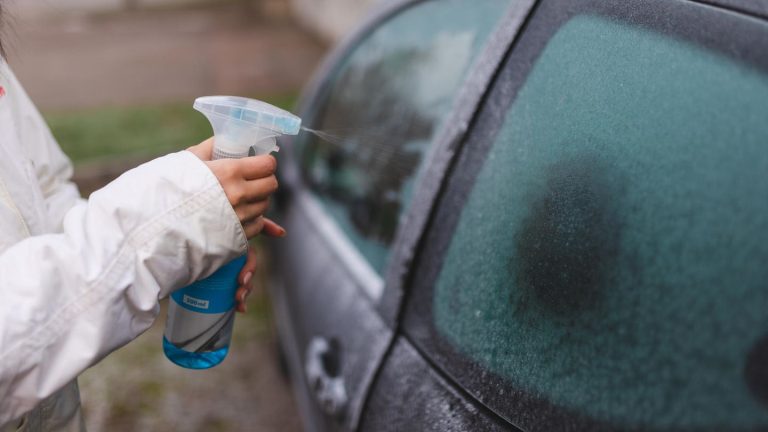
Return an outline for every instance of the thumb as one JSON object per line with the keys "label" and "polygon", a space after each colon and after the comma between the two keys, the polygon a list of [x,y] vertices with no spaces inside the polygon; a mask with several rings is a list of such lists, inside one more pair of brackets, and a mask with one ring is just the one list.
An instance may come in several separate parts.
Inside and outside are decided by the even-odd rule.
{"label": "thumb", "polygon": [[209,161],[212,159],[212,155],[214,139],[213,137],[207,139],[199,144],[190,147],[186,149],[194,154],[200,159],[204,161]]}

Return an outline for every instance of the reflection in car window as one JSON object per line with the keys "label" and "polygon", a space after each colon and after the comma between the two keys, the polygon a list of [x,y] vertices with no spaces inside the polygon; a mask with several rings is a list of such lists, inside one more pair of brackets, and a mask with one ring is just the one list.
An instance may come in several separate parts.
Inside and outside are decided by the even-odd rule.
{"label": "reflection in car window", "polygon": [[508,381],[512,387],[572,413],[616,426],[660,430],[764,430],[768,425],[768,174],[768,78],[762,72],[684,41],[592,15],[572,18],[548,42],[510,108],[466,202],[437,279],[433,299],[433,320],[439,334],[473,361]]}
{"label": "reflection in car window", "polygon": [[399,219],[407,207],[423,155],[441,120],[447,113],[470,63],[509,4],[509,0],[475,2],[466,0],[425,1],[407,9],[377,29],[359,44],[336,72],[327,97],[318,104],[316,118],[310,113],[309,126],[331,135],[323,139],[306,135],[300,145],[303,150],[302,165],[307,183],[319,196],[328,210],[374,268],[381,273],[386,263],[389,245],[393,240]]}

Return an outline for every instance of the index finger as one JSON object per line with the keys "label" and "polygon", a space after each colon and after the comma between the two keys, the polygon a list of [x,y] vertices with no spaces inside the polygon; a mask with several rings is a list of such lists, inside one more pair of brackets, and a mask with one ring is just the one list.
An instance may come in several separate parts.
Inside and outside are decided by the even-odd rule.
{"label": "index finger", "polygon": [[270,176],[275,172],[277,163],[275,158],[270,155],[261,155],[257,156],[253,156],[244,158],[238,160],[241,175],[247,180],[253,180]]}

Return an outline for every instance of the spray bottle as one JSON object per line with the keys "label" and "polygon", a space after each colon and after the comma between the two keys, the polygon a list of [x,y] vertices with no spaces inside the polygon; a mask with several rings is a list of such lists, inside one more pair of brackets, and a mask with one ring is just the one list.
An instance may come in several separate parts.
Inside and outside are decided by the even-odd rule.
{"label": "spray bottle", "polygon": [[[235,313],[235,293],[238,285],[237,278],[246,260],[244,255],[228,263],[207,278],[187,286],[173,293],[169,301],[168,316],[163,339],[164,352],[168,359],[180,366],[192,369],[206,369],[218,365],[228,354]],[[193,107],[205,115],[211,124],[214,132],[213,159],[234,158],[265,154],[279,150],[276,144],[276,137],[285,134],[294,135],[299,132],[301,120],[292,114],[264,102],[246,98],[227,96],[209,96],[196,99]]]}

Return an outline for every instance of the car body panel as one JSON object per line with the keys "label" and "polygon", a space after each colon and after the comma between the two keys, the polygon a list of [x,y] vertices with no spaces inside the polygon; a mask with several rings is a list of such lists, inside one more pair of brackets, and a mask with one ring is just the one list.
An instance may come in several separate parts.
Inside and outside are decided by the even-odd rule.
{"label": "car body panel", "polygon": [[[284,245],[274,250],[275,263],[303,263],[301,271],[287,268],[281,269],[279,283],[275,280],[273,294],[284,306],[275,312],[280,320],[290,321],[290,330],[284,323],[280,326],[286,330],[281,336],[281,343],[292,346],[291,375],[300,394],[309,399],[300,402],[309,418],[320,419],[329,417],[315,406],[313,388],[314,383],[305,382],[305,365],[307,361],[307,349],[312,339],[317,337],[338,341],[341,349],[341,371],[349,398],[348,405],[340,415],[327,419],[327,426],[336,428],[339,424],[351,429],[357,421],[356,416],[364,399],[366,384],[372,377],[393,333],[375,313],[370,297],[381,282],[374,276],[360,272],[359,268],[338,265],[341,259],[348,258],[349,246],[344,244],[332,246],[328,238],[328,220],[311,195],[300,191],[292,197],[297,201],[281,215],[281,222],[291,229],[289,236],[280,240]],[[275,294],[278,290],[287,290],[287,287],[306,287],[295,295]],[[334,241],[343,241],[343,237],[334,237]],[[307,425],[309,431],[318,425]],[[301,314],[288,311],[308,311]],[[358,383],[352,387],[348,383]]]}
{"label": "car body panel", "polygon": [[[372,390],[361,425],[360,431],[433,431],[437,432],[468,431],[507,431],[512,430],[508,424],[499,418],[483,412],[484,407],[475,403],[453,385],[445,380],[431,365],[425,362],[421,356],[405,338],[400,337],[396,340],[388,359],[378,378],[379,384]],[[401,409],[393,410],[398,405]]]}

